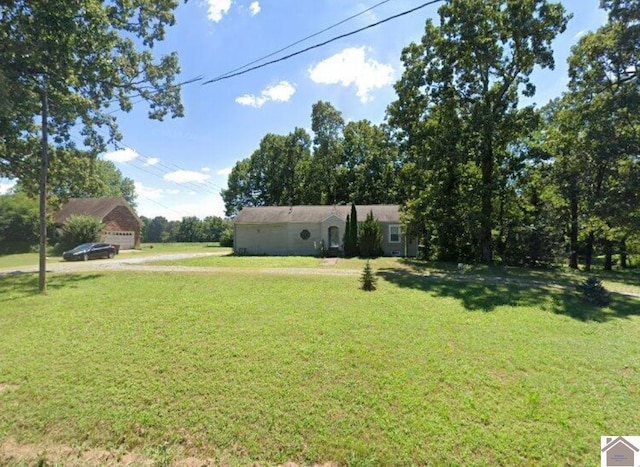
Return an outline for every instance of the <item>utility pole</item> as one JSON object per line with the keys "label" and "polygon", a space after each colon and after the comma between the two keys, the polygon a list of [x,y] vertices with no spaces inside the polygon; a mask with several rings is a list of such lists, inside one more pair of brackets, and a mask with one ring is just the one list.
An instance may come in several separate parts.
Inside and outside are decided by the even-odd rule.
{"label": "utility pole", "polygon": [[47,178],[49,161],[48,160],[48,93],[46,76],[42,78],[42,84],[41,98],[42,112],[41,165],[39,195],[39,231],[40,235],[39,254],[39,292],[46,295],[46,271],[47,237]]}

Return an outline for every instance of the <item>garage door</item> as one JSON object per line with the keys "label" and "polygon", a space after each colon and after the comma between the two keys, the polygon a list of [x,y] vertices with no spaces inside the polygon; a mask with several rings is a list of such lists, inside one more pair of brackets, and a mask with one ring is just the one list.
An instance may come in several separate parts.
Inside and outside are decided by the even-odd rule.
{"label": "garage door", "polygon": [[102,242],[119,245],[121,249],[133,249],[135,246],[135,233],[132,231],[108,231],[103,235]]}

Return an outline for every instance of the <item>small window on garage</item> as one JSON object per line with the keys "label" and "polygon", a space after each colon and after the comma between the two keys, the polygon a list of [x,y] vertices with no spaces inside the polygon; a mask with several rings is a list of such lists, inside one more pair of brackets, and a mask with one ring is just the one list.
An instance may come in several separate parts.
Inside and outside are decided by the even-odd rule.
{"label": "small window on garage", "polygon": [[401,241],[401,225],[390,225],[389,228],[389,243],[400,243]]}
{"label": "small window on garage", "polygon": [[310,237],[310,232],[306,229],[305,229],[300,232],[300,237],[304,240],[308,240]]}

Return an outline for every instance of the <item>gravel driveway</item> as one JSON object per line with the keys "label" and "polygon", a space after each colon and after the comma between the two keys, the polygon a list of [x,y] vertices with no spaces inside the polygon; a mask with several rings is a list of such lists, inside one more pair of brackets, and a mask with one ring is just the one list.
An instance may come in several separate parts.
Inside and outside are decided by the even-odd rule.
{"label": "gravel driveway", "polygon": [[[169,253],[136,257],[136,253],[122,253],[114,259],[102,259],[86,261],[60,262],[47,262],[47,272],[62,272],[64,273],[75,272],[119,270],[126,270],[137,269],[136,267],[148,262],[167,260],[176,260],[200,257],[225,255],[229,253]],[[37,265],[10,268],[0,268],[0,276],[24,273],[34,273],[39,271],[38,265]],[[146,269],[163,270],[172,270],[175,266],[165,266],[146,266]],[[175,270],[191,269],[193,268],[179,267]]]}

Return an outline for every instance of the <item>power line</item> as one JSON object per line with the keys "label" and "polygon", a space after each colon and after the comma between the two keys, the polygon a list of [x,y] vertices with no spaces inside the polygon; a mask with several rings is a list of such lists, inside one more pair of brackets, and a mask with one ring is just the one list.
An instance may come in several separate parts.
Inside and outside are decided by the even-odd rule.
{"label": "power line", "polygon": [[186,210],[183,212],[169,207],[146,196],[141,195],[137,195],[140,197],[161,207],[165,209],[173,212],[179,215],[183,218],[185,217],[185,214],[189,215],[192,217],[199,217],[192,212]]}
{"label": "power line", "polygon": [[384,0],[362,11],[319,31],[294,42],[282,48],[250,62],[246,64],[222,74],[212,79],[217,80],[239,71],[291,48],[299,44],[337,27],[349,21],[369,12],[378,7],[392,0]]}
{"label": "power line", "polygon": [[440,2],[444,0],[432,0],[416,7],[386,18],[382,20],[364,27],[332,38],[326,41],[319,43],[272,61],[267,62],[247,69],[208,80],[201,84],[204,85],[213,83],[241,75],[276,63],[281,62],[314,49],[322,47],[336,41],[359,33],[398,18],[407,15],[431,5]]}

